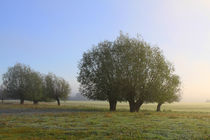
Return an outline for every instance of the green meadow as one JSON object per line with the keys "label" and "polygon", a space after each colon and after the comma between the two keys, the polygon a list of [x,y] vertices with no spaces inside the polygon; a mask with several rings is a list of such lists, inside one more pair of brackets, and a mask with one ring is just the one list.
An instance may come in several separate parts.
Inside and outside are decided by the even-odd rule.
{"label": "green meadow", "polygon": [[44,139],[42,140],[55,139],[101,139],[99,140],[108,139],[144,139],[148,140],[155,139],[187,139],[185,140],[194,139],[206,140],[210,139],[210,103],[182,103],[166,104],[162,106],[162,112],[155,112],[156,104],[144,104],[142,107],[140,112],[136,113],[129,113],[128,103],[118,103],[117,108],[117,112],[108,112],[108,102],[78,101],[71,101],[61,102],[62,106],[57,106],[56,103],[41,103],[37,105],[33,105],[29,101],[24,105],[20,105],[16,102],[7,100],[5,104],[0,104],[0,139],[17,140],[33,139],[35,140]]}

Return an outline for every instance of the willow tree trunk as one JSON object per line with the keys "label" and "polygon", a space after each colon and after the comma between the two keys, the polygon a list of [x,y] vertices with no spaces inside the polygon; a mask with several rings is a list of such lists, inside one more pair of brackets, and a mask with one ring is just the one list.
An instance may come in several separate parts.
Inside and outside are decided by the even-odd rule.
{"label": "willow tree trunk", "polygon": [[157,108],[157,112],[160,112],[161,111],[161,107],[162,103],[158,103]]}
{"label": "willow tree trunk", "polygon": [[136,108],[135,110],[135,102],[133,101],[129,101],[130,112],[135,112]]}
{"label": "willow tree trunk", "polygon": [[145,101],[140,100],[136,102],[135,107],[135,111],[138,112],[139,112],[140,108],[144,102]]}
{"label": "willow tree trunk", "polygon": [[117,101],[109,101],[110,109],[110,111],[116,111],[116,109]]}
{"label": "willow tree trunk", "polygon": [[35,105],[38,104],[38,101],[33,101],[33,105],[34,103]]}
{"label": "willow tree trunk", "polygon": [[24,104],[24,99],[20,99],[20,104]]}
{"label": "willow tree trunk", "polygon": [[58,106],[60,106],[60,99],[58,98],[56,98]]}
{"label": "willow tree trunk", "polygon": [[139,112],[139,110],[142,105],[144,101],[140,100],[136,101],[136,102],[132,100],[129,101],[130,112]]}

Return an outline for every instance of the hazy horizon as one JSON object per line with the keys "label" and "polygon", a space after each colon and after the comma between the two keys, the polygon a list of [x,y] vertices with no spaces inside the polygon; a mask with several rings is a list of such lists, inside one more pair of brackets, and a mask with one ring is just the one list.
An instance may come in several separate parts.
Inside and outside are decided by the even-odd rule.
{"label": "hazy horizon", "polygon": [[167,59],[174,64],[176,72],[181,78],[182,84],[182,102],[204,102],[210,99],[210,19],[210,1],[204,0],[197,0],[193,1],[189,0],[178,1],[174,0],[169,1],[165,0],[155,1],[139,0],[103,0],[99,1],[95,0],[86,1],[74,0],[70,1],[66,0],[61,1],[53,0],[39,0],[33,1],[21,0],[17,1],[13,0],[2,0],[0,3],[0,53],[0,78],[6,72],[8,67],[12,66],[18,62],[23,63],[42,73],[52,72],[61,77],[69,81],[74,94],[78,92],[79,84],[76,79],[78,71],[77,65],[82,56],[82,54],[93,46],[104,40],[113,40],[118,36],[120,31],[127,33],[134,38],[138,33],[142,36],[144,40],[154,46],[160,47]]}

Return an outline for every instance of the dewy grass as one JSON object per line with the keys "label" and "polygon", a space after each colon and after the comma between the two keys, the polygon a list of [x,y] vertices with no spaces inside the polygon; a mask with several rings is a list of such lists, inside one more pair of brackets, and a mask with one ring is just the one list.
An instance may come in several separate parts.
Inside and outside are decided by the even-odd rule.
{"label": "dewy grass", "polygon": [[[118,112],[108,112],[108,104],[104,102],[66,102],[63,106],[59,107],[52,103],[48,104],[42,103],[39,105],[20,105],[12,104],[0,105],[0,139],[74,139],[187,139],[210,139],[210,113],[205,111],[208,107],[209,104],[196,104],[196,108],[194,108],[188,104],[179,104],[165,105],[164,107],[165,111],[161,112],[155,112],[155,105],[152,104],[144,105],[143,110],[138,113],[129,113],[125,103],[118,104]],[[10,110],[10,113],[4,113],[5,110]],[[19,110],[26,110],[22,112]],[[198,108],[202,108],[199,111]]]}

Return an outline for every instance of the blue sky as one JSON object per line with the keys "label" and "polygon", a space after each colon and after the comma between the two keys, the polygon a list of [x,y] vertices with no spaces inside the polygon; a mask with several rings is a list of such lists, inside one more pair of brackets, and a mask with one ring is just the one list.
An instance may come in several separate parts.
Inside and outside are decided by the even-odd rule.
{"label": "blue sky", "polygon": [[43,73],[52,72],[68,80],[71,85],[73,93],[78,92],[78,84],[76,78],[78,71],[77,66],[79,61],[82,57],[83,52],[89,49],[95,44],[104,40],[114,40],[119,34],[120,30],[133,36],[140,33],[145,40],[155,46],[159,46],[163,51],[166,57],[175,65],[176,73],[181,76],[183,92],[183,97],[182,101],[189,102],[202,102],[210,98],[210,20],[210,2],[207,0],[185,0],[181,1],[173,0],[104,0],[35,0],[0,0],[0,75],[6,72],[8,67],[13,65],[18,62],[30,65],[34,69]]}

